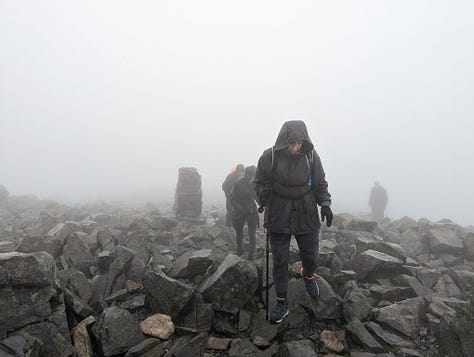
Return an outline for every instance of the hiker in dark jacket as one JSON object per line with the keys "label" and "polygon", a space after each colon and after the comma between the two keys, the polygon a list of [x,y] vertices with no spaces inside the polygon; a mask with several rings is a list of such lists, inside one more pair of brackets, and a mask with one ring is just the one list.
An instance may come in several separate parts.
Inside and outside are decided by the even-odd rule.
{"label": "hiker in dark jacket", "polygon": [[232,189],[233,185],[238,178],[243,176],[244,172],[244,165],[238,164],[232,171],[231,173],[227,175],[222,185],[222,190],[224,191],[226,199],[226,226],[231,227],[232,217],[231,211],[232,209],[230,201],[230,196]]}
{"label": "hiker in dark jacket", "polygon": [[388,201],[387,191],[382,187],[378,181],[376,181],[373,186],[370,193],[369,201],[369,205],[371,208],[373,221],[380,222],[384,217],[384,212],[386,208]]}
{"label": "hiker in dark jacket", "polygon": [[313,298],[317,298],[319,294],[319,289],[314,276],[314,271],[317,265],[319,245],[319,230],[321,225],[317,207],[321,205],[321,217],[328,227],[332,224],[333,215],[330,207],[331,199],[320,157],[316,152],[307,131],[304,121],[288,121],[283,124],[274,146],[263,153],[258,162],[254,186],[260,205],[265,206],[265,224],[269,237],[273,260],[273,276],[277,299],[277,304],[270,316],[270,323],[280,323],[288,313],[287,291],[288,287],[288,261],[291,236],[295,236],[300,252],[302,263],[302,274],[308,294]]}
{"label": "hiker in dark jacket", "polygon": [[249,240],[248,255],[248,260],[253,260],[255,251],[256,229],[258,224],[259,218],[257,211],[257,206],[255,202],[257,198],[254,190],[252,184],[255,175],[256,167],[254,166],[245,167],[245,175],[236,181],[233,186],[230,199],[232,207],[232,224],[236,233],[237,255],[241,256],[243,253],[243,231],[245,223],[247,223]]}

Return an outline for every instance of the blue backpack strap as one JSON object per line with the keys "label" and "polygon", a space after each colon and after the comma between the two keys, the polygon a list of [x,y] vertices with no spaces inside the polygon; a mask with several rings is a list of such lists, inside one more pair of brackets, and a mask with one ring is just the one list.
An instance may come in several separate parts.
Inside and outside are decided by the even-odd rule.
{"label": "blue backpack strap", "polygon": [[312,175],[313,163],[314,163],[313,156],[313,150],[311,150],[311,151],[307,153],[306,157],[309,170],[309,173],[307,183],[308,186],[311,187],[313,183]]}

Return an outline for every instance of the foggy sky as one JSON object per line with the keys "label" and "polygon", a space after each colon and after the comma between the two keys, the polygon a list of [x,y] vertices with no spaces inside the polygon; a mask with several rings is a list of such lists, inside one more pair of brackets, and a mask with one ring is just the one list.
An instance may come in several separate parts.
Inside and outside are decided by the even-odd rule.
{"label": "foggy sky", "polygon": [[70,202],[108,198],[139,197],[152,201],[172,200],[179,166],[195,166],[202,175],[205,204],[224,202],[221,183],[235,163],[255,164],[262,152],[273,144],[284,120],[304,119],[325,169],[335,211],[366,212],[370,188],[376,179],[389,191],[387,215],[395,219],[405,215],[435,220],[446,217],[464,225],[474,224],[474,65],[474,3],[470,1],[234,1],[34,1],[0,0],[0,182],[13,194],[29,194]]}

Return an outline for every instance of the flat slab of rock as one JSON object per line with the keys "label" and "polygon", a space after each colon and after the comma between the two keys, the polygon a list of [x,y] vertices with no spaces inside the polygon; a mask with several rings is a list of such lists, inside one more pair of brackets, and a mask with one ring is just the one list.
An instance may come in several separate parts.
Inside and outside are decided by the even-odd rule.
{"label": "flat slab of rock", "polygon": [[423,319],[428,306],[427,303],[423,297],[416,297],[418,298],[407,299],[401,302],[384,307],[379,310],[376,315],[376,321],[389,326],[401,333],[412,338],[416,338]]}
{"label": "flat slab of rock", "polygon": [[382,272],[386,272],[392,275],[400,271],[403,263],[400,259],[374,250],[367,250],[356,256],[353,262],[353,270],[357,273],[358,279],[365,279],[369,273],[374,272],[380,273]]}
{"label": "flat slab of rock", "polygon": [[349,230],[361,231],[368,232],[373,232],[376,227],[378,226],[377,222],[372,221],[368,221],[353,217],[344,227],[344,229]]}
{"label": "flat slab of rock", "polygon": [[375,353],[381,353],[385,351],[382,346],[370,333],[362,323],[362,322],[356,319],[346,325],[346,329],[366,348]]}
{"label": "flat slab of rock", "polygon": [[445,253],[457,255],[463,253],[464,247],[463,240],[459,238],[457,234],[453,231],[445,227],[438,227],[432,229],[428,231],[428,235],[431,252],[435,254]]}

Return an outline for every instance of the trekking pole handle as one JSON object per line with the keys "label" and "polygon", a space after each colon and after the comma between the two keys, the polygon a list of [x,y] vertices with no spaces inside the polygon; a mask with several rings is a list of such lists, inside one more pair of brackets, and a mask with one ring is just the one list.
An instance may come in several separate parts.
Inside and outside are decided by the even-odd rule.
{"label": "trekking pole handle", "polygon": [[264,212],[264,206],[259,206],[258,209],[258,213],[260,213]]}

